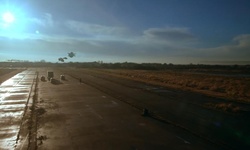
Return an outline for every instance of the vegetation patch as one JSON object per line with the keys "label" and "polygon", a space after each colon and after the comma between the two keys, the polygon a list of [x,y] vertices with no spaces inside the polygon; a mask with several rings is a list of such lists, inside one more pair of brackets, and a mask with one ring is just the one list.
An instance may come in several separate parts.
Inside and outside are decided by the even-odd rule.
{"label": "vegetation patch", "polygon": [[236,106],[231,103],[220,103],[214,104],[212,103],[208,103],[207,102],[206,107],[219,110],[226,112],[235,113],[240,113],[242,111],[240,107],[238,106]]}
{"label": "vegetation patch", "polygon": [[22,71],[24,70],[18,69],[0,69],[0,84],[13,76]]}
{"label": "vegetation patch", "polygon": [[169,70],[165,71],[145,70],[136,70],[114,69],[90,69],[87,71],[93,71],[97,73],[104,73],[113,76],[127,78],[132,80],[139,81],[156,85],[165,86],[165,87],[177,89],[189,91],[201,93],[210,96],[224,98],[237,101],[250,102],[250,77],[231,76],[221,75],[217,75],[206,73],[199,73],[187,71],[179,71]]}

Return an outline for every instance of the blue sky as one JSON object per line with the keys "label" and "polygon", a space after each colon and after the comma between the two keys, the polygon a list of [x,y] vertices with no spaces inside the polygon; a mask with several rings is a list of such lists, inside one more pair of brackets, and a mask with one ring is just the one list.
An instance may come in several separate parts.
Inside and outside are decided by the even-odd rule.
{"label": "blue sky", "polygon": [[86,62],[92,61],[117,62],[136,62],[179,63],[183,64],[211,62],[242,62],[250,60],[250,0],[143,0],[49,0],[0,0],[0,14],[1,16],[6,12],[11,12],[14,17],[14,22],[6,22],[1,17],[0,24],[0,61],[5,61],[11,59],[17,59],[34,61],[47,60],[45,61],[57,62],[59,57],[64,57],[71,51],[76,53],[76,57],[65,61]]}

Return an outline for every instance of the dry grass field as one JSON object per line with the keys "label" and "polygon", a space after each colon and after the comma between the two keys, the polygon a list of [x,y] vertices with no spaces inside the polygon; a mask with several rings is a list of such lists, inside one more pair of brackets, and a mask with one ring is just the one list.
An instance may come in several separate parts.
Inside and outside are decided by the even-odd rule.
{"label": "dry grass field", "polygon": [[209,96],[229,99],[244,102],[250,102],[250,78],[248,77],[227,76],[201,73],[196,73],[181,71],[159,71],[137,70],[125,70],[101,69],[97,70],[88,70],[107,74],[114,76],[126,78],[134,80],[162,86],[177,89],[201,93]]}
{"label": "dry grass field", "polygon": [[22,71],[21,69],[0,69],[0,84],[9,78]]}

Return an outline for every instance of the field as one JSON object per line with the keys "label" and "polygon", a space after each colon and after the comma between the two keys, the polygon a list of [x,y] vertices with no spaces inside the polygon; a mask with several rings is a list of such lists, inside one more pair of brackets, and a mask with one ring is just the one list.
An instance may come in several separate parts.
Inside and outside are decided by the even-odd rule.
{"label": "field", "polygon": [[213,74],[199,73],[187,71],[170,71],[172,70],[165,71],[161,71],[139,70],[125,70],[103,69],[97,70],[88,70],[91,71],[108,74],[113,76],[126,78],[147,83],[153,84],[175,89],[195,92],[204,94],[209,96],[244,102],[250,102],[250,77],[241,77],[233,75],[231,76],[219,75]]}
{"label": "field", "polygon": [[9,78],[22,71],[21,69],[0,69],[0,84]]}

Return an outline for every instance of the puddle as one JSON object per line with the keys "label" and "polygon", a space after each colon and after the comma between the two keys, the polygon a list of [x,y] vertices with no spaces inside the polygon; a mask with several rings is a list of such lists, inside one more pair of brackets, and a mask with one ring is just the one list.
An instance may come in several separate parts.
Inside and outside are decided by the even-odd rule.
{"label": "puddle", "polygon": [[23,112],[24,111],[18,111],[16,112],[2,113],[1,112],[0,117],[1,119],[0,124],[4,122],[5,119],[9,118],[15,116],[13,117],[18,117],[22,116]]}
{"label": "puddle", "polygon": [[149,91],[155,92],[158,93],[175,93],[172,91],[168,90],[163,87],[157,87],[146,85],[142,85],[141,88],[146,90]]}
{"label": "puddle", "polygon": [[13,104],[24,104],[28,101],[26,100],[7,100],[0,102],[0,105],[4,105]]}
{"label": "puddle", "polygon": [[1,84],[1,86],[12,86],[18,83],[16,82],[18,81],[12,80],[14,79],[10,79],[6,81]]}
{"label": "puddle", "polygon": [[[15,107],[11,106],[13,107],[0,107],[1,111],[0,109],[0,113],[13,112],[17,112],[25,110],[23,109],[25,108],[19,107]],[[24,103],[23,107],[26,105]]]}
{"label": "puddle", "polygon": [[[28,87],[20,87],[13,89],[13,88],[10,90],[8,91],[11,93],[25,93],[29,92],[30,88]],[[1,93],[1,92],[0,91],[0,93]]]}
{"label": "puddle", "polygon": [[20,129],[20,126],[28,98],[31,87],[32,84],[35,77],[35,71],[31,71],[29,70],[18,74],[4,82],[0,85],[0,149],[15,149],[16,141],[17,139],[17,135]]}
{"label": "puddle", "polygon": [[34,82],[33,81],[31,82],[20,82],[18,86],[23,86],[30,85]]}
{"label": "puddle", "polygon": [[1,99],[2,101],[7,100],[18,100],[27,99],[27,95],[28,97],[27,93],[14,93],[16,94],[11,93],[10,93],[3,94],[3,98],[2,96]]}
{"label": "puddle", "polygon": [[[7,150],[10,149],[8,150],[14,149],[15,143],[16,145],[16,139],[17,135],[18,134],[14,133],[12,134],[4,139],[5,140],[0,140],[0,149],[4,149]],[[0,135],[1,137],[1,133]]]}

